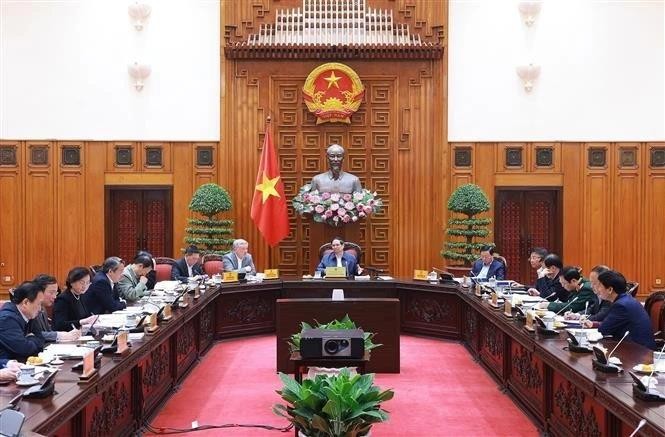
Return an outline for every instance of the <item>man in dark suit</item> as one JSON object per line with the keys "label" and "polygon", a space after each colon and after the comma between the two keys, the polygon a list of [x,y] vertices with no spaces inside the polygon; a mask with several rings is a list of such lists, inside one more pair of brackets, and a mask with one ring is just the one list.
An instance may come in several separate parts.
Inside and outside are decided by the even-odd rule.
{"label": "man in dark suit", "polygon": [[649,316],[641,303],[628,294],[625,277],[621,273],[611,270],[598,274],[598,293],[601,299],[611,302],[610,308],[603,321],[584,321],[584,328],[596,327],[605,336],[610,335],[615,339],[620,340],[628,331],[628,339],[651,349],[655,349],[656,345]]}
{"label": "man in dark suit", "polygon": [[243,273],[247,273],[252,275],[256,275],[256,269],[253,262],[252,255],[248,253],[248,242],[243,239],[236,239],[233,243],[233,251],[223,256],[223,267],[225,272],[237,271]]}
{"label": "man in dark suit", "polygon": [[181,282],[187,282],[189,278],[203,275],[202,267],[199,263],[200,257],[200,252],[195,245],[189,245],[186,250],[184,257],[179,260],[173,265],[172,272],[172,280],[177,280]]}
{"label": "man in dark suit", "polygon": [[123,260],[117,257],[109,257],[104,261],[101,271],[97,272],[88,290],[81,297],[82,301],[87,309],[93,314],[108,314],[126,308],[126,303],[120,299],[120,295],[115,286],[121,278],[124,270],[125,265]]}
{"label": "man in dark suit", "polygon": [[325,274],[326,267],[345,267],[346,269],[347,276],[355,276],[362,272],[362,269],[358,267],[356,258],[352,254],[344,252],[344,242],[341,238],[337,237],[332,240],[331,244],[333,251],[323,256],[319,265],[318,265],[316,270]]}
{"label": "man in dark suit", "polygon": [[502,261],[494,257],[494,246],[482,246],[480,254],[480,259],[474,262],[471,271],[471,276],[483,279],[488,279],[492,277],[498,280],[502,280],[505,279],[505,267]]}
{"label": "man in dark suit", "polygon": [[0,309],[0,360],[15,359],[23,362],[27,357],[37,355],[44,346],[44,339],[29,332],[28,322],[36,317],[41,309],[44,292],[38,284],[29,281],[23,283],[14,290],[11,300]]}
{"label": "man in dark suit", "polygon": [[565,302],[568,300],[570,293],[561,285],[559,277],[563,266],[561,258],[555,254],[550,254],[545,257],[544,263],[546,270],[544,271],[545,275],[537,280],[534,288],[529,288],[528,293],[533,296],[539,296],[552,302],[556,301]]}

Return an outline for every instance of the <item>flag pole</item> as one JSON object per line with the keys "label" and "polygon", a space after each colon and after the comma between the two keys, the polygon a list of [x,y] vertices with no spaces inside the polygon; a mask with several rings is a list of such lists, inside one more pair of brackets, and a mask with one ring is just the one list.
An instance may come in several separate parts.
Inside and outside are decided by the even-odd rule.
{"label": "flag pole", "polygon": [[[273,260],[272,258],[273,254],[273,250],[271,245],[267,243],[268,249],[268,262],[269,268],[273,268]],[[271,117],[269,114],[266,118],[264,128],[264,137],[269,134],[268,133],[268,129],[270,129],[271,121]],[[265,266],[264,269],[265,271]]]}

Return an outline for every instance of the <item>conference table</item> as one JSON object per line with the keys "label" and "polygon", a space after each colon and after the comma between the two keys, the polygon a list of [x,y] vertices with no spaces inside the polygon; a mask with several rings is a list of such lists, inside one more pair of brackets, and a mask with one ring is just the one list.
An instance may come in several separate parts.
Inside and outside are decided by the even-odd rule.
{"label": "conference table", "polygon": [[[306,280],[297,278],[284,278],[260,283],[226,283],[208,288],[186,308],[176,310],[170,321],[161,323],[157,332],[132,343],[131,354],[118,358],[103,356],[97,377],[86,383],[80,383],[77,373],[71,371],[72,362],[66,361],[56,378],[56,394],[45,399],[26,399],[20,402],[20,410],[26,417],[23,431],[46,435],[71,436],[129,435],[150,420],[216,340],[266,333],[286,332],[277,323],[278,303],[307,299],[325,303],[334,288],[343,288],[346,299],[357,301],[385,303],[388,312],[398,308],[396,331],[463,342],[472,356],[541,428],[552,435],[579,436],[629,435],[642,419],[647,420],[639,435],[665,436],[665,403],[649,403],[633,398],[631,378],[627,373],[605,374],[592,369],[591,355],[567,352],[565,336],[545,337],[525,331],[522,322],[507,318],[503,313],[454,282],[435,284],[427,282],[400,279],[387,281]],[[625,341],[614,354],[622,360],[627,370],[637,363],[651,363],[652,352],[636,344]],[[394,365],[395,350],[382,357],[380,348],[373,351],[369,365]],[[0,386],[0,409],[21,390],[14,384]],[[612,341],[602,340],[606,347],[613,347]],[[278,348],[284,339],[277,336]],[[372,324],[362,328],[372,332]],[[377,339],[387,334],[377,331]],[[660,386],[665,385],[665,380],[661,375]]]}

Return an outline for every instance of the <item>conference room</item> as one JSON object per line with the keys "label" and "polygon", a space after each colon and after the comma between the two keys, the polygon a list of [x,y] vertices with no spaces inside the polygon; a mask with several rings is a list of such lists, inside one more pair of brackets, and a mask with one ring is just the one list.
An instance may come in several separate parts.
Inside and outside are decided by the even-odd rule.
{"label": "conference room", "polygon": [[[0,433],[59,436],[190,434],[254,436],[275,434],[326,435],[664,435],[665,262],[662,255],[665,182],[665,6],[663,0],[611,2],[412,0],[145,0],[118,2],[72,0],[59,2],[1,1],[0,11]],[[343,408],[325,396],[347,384],[357,384],[363,412]],[[298,398],[314,390],[319,403]],[[298,401],[314,409],[300,417]]]}

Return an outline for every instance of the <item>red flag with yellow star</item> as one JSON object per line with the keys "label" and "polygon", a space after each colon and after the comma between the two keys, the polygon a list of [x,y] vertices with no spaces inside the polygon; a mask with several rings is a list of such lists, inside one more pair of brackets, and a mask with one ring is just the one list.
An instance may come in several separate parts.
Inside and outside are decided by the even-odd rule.
{"label": "red flag with yellow star", "polygon": [[251,217],[269,245],[274,247],[289,234],[289,230],[286,200],[284,193],[284,186],[281,178],[276,154],[271,136],[269,127],[266,127],[263,149],[257,175],[251,210]]}

